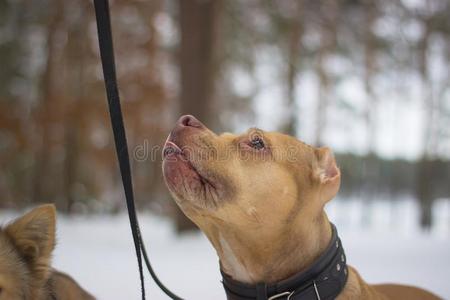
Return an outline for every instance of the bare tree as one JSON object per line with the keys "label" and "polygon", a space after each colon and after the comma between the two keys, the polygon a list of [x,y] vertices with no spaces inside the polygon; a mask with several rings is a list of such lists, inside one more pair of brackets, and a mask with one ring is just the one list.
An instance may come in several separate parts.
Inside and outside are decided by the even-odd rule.
{"label": "bare tree", "polygon": [[[429,14],[429,6],[424,15],[419,17],[424,29],[418,44],[418,68],[422,83],[422,97],[423,105],[425,108],[425,117],[423,135],[423,148],[418,167],[417,182],[417,196],[419,200],[421,208],[421,214],[420,221],[423,228],[430,228],[432,224],[432,204],[433,200],[432,195],[432,188],[429,180],[432,176],[431,151],[430,146],[433,132],[432,129],[434,110],[434,99],[432,89],[432,84],[429,72],[429,62],[428,58],[432,31],[431,24],[432,20]],[[431,1],[427,1],[428,6]]]}
{"label": "bare tree", "polygon": [[365,0],[362,6],[362,13],[364,24],[362,31],[363,35],[364,67],[364,87],[366,95],[366,108],[365,112],[366,132],[367,130],[366,139],[368,154],[362,165],[362,174],[360,190],[365,207],[361,216],[361,222],[367,224],[371,223],[372,211],[371,203],[375,195],[380,192],[377,179],[380,175],[379,164],[378,160],[375,155],[376,131],[377,124],[376,121],[376,115],[378,103],[373,81],[376,71],[377,38],[374,31],[374,26],[378,16],[378,9],[376,0]]}
{"label": "bare tree", "polygon": [[319,27],[320,43],[316,59],[315,69],[318,79],[318,102],[316,110],[316,122],[315,145],[323,145],[323,135],[327,125],[327,113],[332,85],[332,80],[327,69],[327,59],[336,45],[339,8],[339,4],[337,0],[328,0],[320,4]]}
{"label": "bare tree", "polygon": [[48,201],[56,201],[56,187],[52,172],[54,171],[54,161],[51,154],[53,142],[53,135],[52,126],[54,130],[57,107],[58,86],[55,82],[58,72],[57,68],[61,52],[58,42],[58,33],[60,33],[64,19],[63,4],[59,1],[52,1],[50,13],[50,19],[46,27],[47,31],[46,41],[47,45],[46,54],[47,52],[47,59],[42,79],[41,87],[42,91],[39,103],[36,112],[37,136],[41,136],[41,140],[36,143],[35,160],[33,183],[33,202]]}
{"label": "bare tree", "polygon": [[364,18],[365,22],[363,31],[364,33],[363,37],[364,49],[364,85],[367,98],[365,115],[367,131],[367,142],[369,155],[373,155],[374,150],[376,122],[375,117],[377,105],[377,100],[373,85],[373,80],[376,70],[376,58],[377,46],[376,37],[374,31],[374,26],[378,16],[376,0],[366,0],[364,3]]}
{"label": "bare tree", "polygon": [[303,54],[302,51],[302,39],[305,27],[305,0],[300,0],[300,1],[280,2],[278,5],[285,4],[284,20],[282,28],[279,31],[284,34],[284,39],[282,42],[283,48],[285,55],[283,69],[285,76],[283,76],[283,84],[287,101],[287,105],[288,113],[287,118],[284,123],[283,131],[290,135],[296,136],[298,128],[298,114],[299,114],[296,96],[298,75]]}
{"label": "bare tree", "polygon": [[[183,114],[192,114],[210,126],[214,126],[214,90],[216,69],[218,68],[216,56],[217,48],[218,28],[221,10],[221,1],[203,1],[197,0],[189,1],[179,0],[179,22],[181,37],[179,52],[180,58],[180,112]],[[193,227],[191,223],[183,214],[180,210],[177,210],[176,221],[178,230],[182,231]]]}
{"label": "bare tree", "polygon": [[89,15],[87,12],[90,7],[83,2],[73,1],[68,1],[66,6],[71,12],[69,20],[67,22],[67,35],[68,39],[65,49],[66,81],[66,87],[69,92],[66,98],[64,97],[65,102],[63,115],[64,139],[63,145],[65,154],[64,158],[63,183],[63,195],[66,200],[62,208],[69,213],[73,212],[74,204],[78,201],[75,191],[75,186],[79,179],[78,172],[78,168],[80,156],[80,139],[82,109],[86,107],[83,104],[86,94],[86,76],[85,71],[86,67],[87,45],[85,38],[85,33],[87,29]]}

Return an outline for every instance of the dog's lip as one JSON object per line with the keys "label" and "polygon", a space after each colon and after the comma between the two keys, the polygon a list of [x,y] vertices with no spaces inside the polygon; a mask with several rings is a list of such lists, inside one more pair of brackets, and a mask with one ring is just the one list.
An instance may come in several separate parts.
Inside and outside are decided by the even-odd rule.
{"label": "dog's lip", "polygon": [[175,143],[171,141],[169,136],[166,142],[163,149],[163,159],[165,160],[172,156],[179,156],[184,163],[188,165],[190,169],[198,175],[200,179],[200,181],[203,185],[207,184],[214,188],[215,188],[215,186],[211,181],[211,180],[204,175],[202,171],[201,173],[198,168],[194,165],[194,163],[190,161],[181,148]]}

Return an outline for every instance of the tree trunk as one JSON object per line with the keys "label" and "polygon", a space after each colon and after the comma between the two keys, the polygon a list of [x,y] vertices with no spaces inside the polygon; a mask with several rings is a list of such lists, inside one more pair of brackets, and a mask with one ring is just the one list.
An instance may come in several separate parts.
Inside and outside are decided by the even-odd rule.
{"label": "tree trunk", "polygon": [[284,132],[289,135],[296,136],[298,129],[298,124],[297,120],[298,116],[298,107],[295,96],[296,90],[296,83],[298,76],[298,71],[301,53],[301,43],[303,32],[303,15],[304,1],[294,1],[295,11],[291,17],[292,18],[289,23],[287,58],[287,80],[286,91],[288,103],[288,117],[285,125]]}
{"label": "tree trunk", "polygon": [[360,196],[363,201],[364,208],[361,217],[361,223],[367,226],[371,224],[373,215],[372,210],[372,201],[379,191],[378,180],[380,175],[379,164],[375,154],[376,123],[377,100],[373,87],[373,78],[375,73],[376,55],[376,37],[373,30],[377,17],[377,8],[374,0],[367,0],[364,4],[364,16],[365,22],[363,30],[364,34],[364,84],[366,95],[366,107],[365,116],[367,135],[366,134],[367,152],[368,156],[364,159],[362,167],[362,175],[360,179]]}
{"label": "tree trunk", "polygon": [[420,224],[423,229],[428,230],[430,229],[433,223],[432,206],[433,202],[432,193],[431,179],[433,175],[432,165],[432,161],[427,158],[428,157],[423,157],[420,161],[418,165],[419,167],[416,187],[417,185],[417,196],[420,202],[420,207],[421,211],[420,218]]}
{"label": "tree trunk", "polygon": [[419,43],[418,56],[419,54],[419,70],[422,81],[422,92],[423,104],[425,108],[425,117],[423,133],[423,141],[424,139],[422,154],[418,167],[418,172],[416,178],[417,181],[416,186],[416,196],[420,203],[421,210],[420,221],[422,228],[426,229],[430,229],[433,223],[432,216],[432,207],[433,201],[431,183],[432,166],[430,162],[431,156],[430,142],[432,139],[433,132],[432,128],[434,108],[434,100],[432,92],[432,86],[428,69],[428,55],[430,36],[431,34],[429,20],[425,19],[423,21],[425,29],[424,33]]}
{"label": "tree trunk", "polygon": [[[214,99],[214,89],[217,65],[216,54],[216,46],[217,30],[221,6],[221,1],[195,0],[189,1],[179,0],[179,23],[181,35],[180,54],[180,114],[191,114],[195,116],[210,127],[214,127],[213,120],[215,119],[213,103]],[[178,231],[182,231],[195,228],[193,224],[187,219],[181,211],[177,208],[176,221]]]}
{"label": "tree trunk", "polygon": [[323,146],[323,134],[325,130],[326,126],[327,109],[328,105],[329,85],[329,80],[328,75],[325,69],[324,62],[326,54],[325,50],[321,45],[321,49],[319,50],[316,68],[316,72],[318,77],[319,82],[318,89],[318,102],[316,110],[316,121],[315,146]]}
{"label": "tree trunk", "polygon": [[74,192],[74,186],[78,179],[78,171],[77,169],[79,157],[80,137],[81,119],[83,106],[82,103],[84,95],[85,77],[84,73],[86,49],[85,35],[87,22],[86,17],[86,6],[84,2],[72,1],[71,6],[73,10],[79,10],[74,13],[77,17],[70,26],[68,32],[68,39],[66,47],[66,58],[67,85],[66,87],[69,92],[69,96],[64,98],[66,101],[64,108],[64,120],[62,125],[64,126],[64,150],[65,154],[63,172],[63,192],[65,200],[63,208],[67,213],[72,213],[74,205],[78,199],[78,195]]}
{"label": "tree trunk", "polygon": [[372,80],[375,73],[376,55],[376,45],[375,36],[373,29],[377,16],[375,0],[368,0],[364,5],[365,10],[364,47],[364,62],[365,66],[364,71],[364,85],[367,99],[366,104],[366,113],[365,120],[366,118],[367,136],[368,154],[373,156],[374,146],[376,122],[375,117],[377,101],[373,88]]}
{"label": "tree trunk", "polygon": [[336,0],[330,0],[323,3],[322,6],[323,13],[322,15],[323,19],[319,29],[320,31],[320,44],[317,56],[316,71],[318,79],[318,102],[316,112],[316,130],[315,139],[316,137],[315,146],[323,146],[323,135],[326,129],[327,117],[327,113],[329,102],[331,83],[326,64],[326,60],[328,56],[335,47],[336,45],[336,39],[339,5]]}
{"label": "tree trunk", "polygon": [[55,192],[50,192],[48,188],[50,186],[52,169],[50,153],[51,143],[51,128],[54,117],[52,104],[56,97],[55,82],[56,63],[57,45],[57,36],[59,28],[62,22],[63,14],[62,3],[59,1],[55,1],[51,15],[51,19],[47,26],[47,60],[44,72],[42,76],[42,91],[38,108],[36,110],[37,136],[41,137],[37,143],[35,151],[35,164],[33,173],[33,185],[32,202],[37,203],[42,201],[51,202],[56,201]]}

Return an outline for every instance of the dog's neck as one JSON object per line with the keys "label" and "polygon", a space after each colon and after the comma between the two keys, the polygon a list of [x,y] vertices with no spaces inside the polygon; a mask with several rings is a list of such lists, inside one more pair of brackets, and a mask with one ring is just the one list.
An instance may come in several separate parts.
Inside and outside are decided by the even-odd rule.
{"label": "dog's neck", "polygon": [[281,235],[275,231],[257,229],[245,230],[224,226],[218,226],[205,232],[215,247],[219,256],[222,270],[236,280],[242,282],[253,284],[260,282],[273,283],[287,278],[308,268],[324,251],[330,242],[332,231],[327,217],[324,213],[314,220],[299,219],[286,228]]}

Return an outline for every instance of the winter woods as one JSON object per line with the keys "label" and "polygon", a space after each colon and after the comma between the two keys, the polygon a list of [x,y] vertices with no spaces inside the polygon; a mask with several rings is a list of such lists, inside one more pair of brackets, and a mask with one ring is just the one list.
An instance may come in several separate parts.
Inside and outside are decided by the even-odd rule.
{"label": "winter woods", "polygon": [[[159,0],[155,1],[111,1],[114,40],[120,89],[125,115],[138,207],[166,214],[177,215],[163,183],[160,168],[161,146],[173,123],[181,113],[191,113],[216,130],[238,131],[253,125],[296,135],[310,144],[330,146],[334,149],[344,176],[340,199],[357,198],[370,208],[370,201],[386,199],[394,202],[405,196],[420,203],[420,225],[430,227],[433,223],[433,204],[437,199],[450,198],[450,3],[445,0],[412,1],[408,0],[322,1],[294,0],[272,1],[261,0],[209,1]],[[97,44],[93,5],[90,1],[23,1],[0,0],[0,207],[7,208],[30,205],[41,202],[55,202],[60,210],[68,212],[115,212],[123,209],[124,204],[108,117]],[[178,216],[179,229],[184,228],[182,216]]]}

